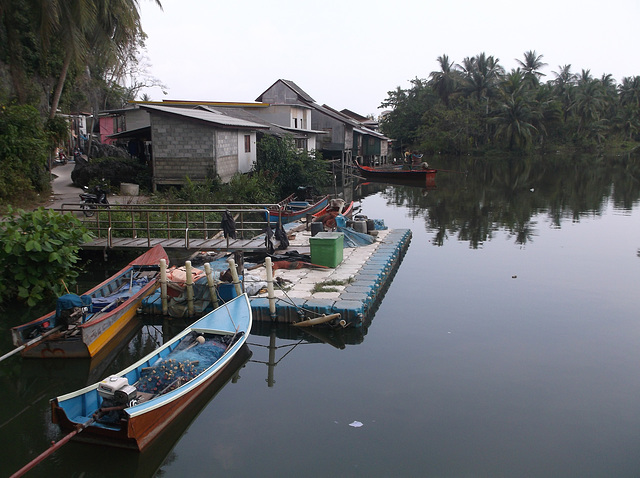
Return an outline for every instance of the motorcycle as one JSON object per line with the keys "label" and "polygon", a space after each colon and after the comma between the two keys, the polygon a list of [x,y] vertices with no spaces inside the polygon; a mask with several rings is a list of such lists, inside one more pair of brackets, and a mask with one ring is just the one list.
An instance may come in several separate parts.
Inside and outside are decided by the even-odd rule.
{"label": "motorcycle", "polygon": [[84,185],[85,192],[79,194],[81,201],[81,208],[85,216],[90,217],[94,215],[99,205],[106,205],[107,208],[109,204],[107,197],[108,191],[103,185],[95,185],[92,193],[88,192],[88,187]]}

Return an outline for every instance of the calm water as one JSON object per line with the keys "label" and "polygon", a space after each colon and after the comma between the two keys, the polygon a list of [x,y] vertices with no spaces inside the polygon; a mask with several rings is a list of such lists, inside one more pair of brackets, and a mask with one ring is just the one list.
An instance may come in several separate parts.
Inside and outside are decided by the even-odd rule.
{"label": "calm water", "polygon": [[[137,477],[284,476],[569,477],[640,476],[640,329],[638,284],[640,280],[640,161],[636,160],[603,160],[594,168],[587,168],[579,161],[539,169],[521,161],[508,165],[433,163],[437,167],[469,173],[440,172],[435,190],[403,186],[364,184],[354,190],[367,216],[384,219],[388,227],[412,229],[411,245],[371,323],[361,330],[325,333],[324,342],[296,330],[258,326],[250,338],[251,360],[194,416],[187,417],[147,453],[138,454],[70,442],[27,476]],[[33,362],[14,358],[0,364],[0,439],[2,476],[8,476],[63,435],[50,422],[48,400],[120,369],[162,339],[162,326],[137,330],[131,343],[107,364]],[[13,325],[25,320],[25,312],[5,317]],[[9,348],[6,329],[2,329],[2,351]],[[269,366],[269,344],[275,347]]]}

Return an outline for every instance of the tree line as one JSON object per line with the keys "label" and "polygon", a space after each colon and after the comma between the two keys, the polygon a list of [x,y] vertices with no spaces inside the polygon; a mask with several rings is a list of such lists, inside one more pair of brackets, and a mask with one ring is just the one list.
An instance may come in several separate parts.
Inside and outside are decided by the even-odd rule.
{"label": "tree line", "polygon": [[399,148],[418,150],[425,153],[464,154],[479,152],[536,152],[568,148],[580,151],[597,151],[615,145],[623,149],[634,149],[640,139],[640,76],[626,77],[618,84],[609,73],[595,79],[588,69],[573,73],[570,64],[558,67],[547,81],[543,81],[543,56],[533,50],[525,52],[522,60],[517,60],[518,67],[508,72],[500,64],[500,60],[484,53],[465,58],[460,64],[454,62],[445,54],[437,58],[440,69],[430,73],[428,79],[415,78],[408,89],[397,88],[388,92],[388,97],[380,106],[392,110],[381,118],[381,128],[384,134],[394,139]]}
{"label": "tree line", "polygon": [[[49,189],[49,179],[46,168],[54,150],[69,138],[69,124],[62,114],[94,112],[93,124],[97,124],[97,113],[102,110],[121,107],[136,97],[142,87],[155,85],[162,86],[156,79],[148,78],[144,70],[142,56],[146,35],[142,29],[137,0],[0,0],[0,205],[32,201],[45,196]],[[160,0],[154,2],[161,8]]]}

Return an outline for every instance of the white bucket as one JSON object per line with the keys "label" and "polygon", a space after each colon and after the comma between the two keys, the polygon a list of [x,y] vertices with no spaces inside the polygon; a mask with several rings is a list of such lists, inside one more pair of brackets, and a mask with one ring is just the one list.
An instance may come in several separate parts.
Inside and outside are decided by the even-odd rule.
{"label": "white bucket", "polygon": [[121,183],[120,188],[120,194],[124,196],[138,196],[139,192],[139,185],[131,183]]}

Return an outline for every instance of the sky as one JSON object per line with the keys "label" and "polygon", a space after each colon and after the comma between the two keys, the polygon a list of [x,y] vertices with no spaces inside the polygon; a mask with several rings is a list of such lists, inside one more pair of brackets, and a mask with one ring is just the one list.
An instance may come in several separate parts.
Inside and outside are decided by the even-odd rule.
{"label": "sky", "polygon": [[532,2],[517,0],[386,0],[322,0],[315,2],[300,0],[161,0],[163,10],[152,0],[139,0],[142,29],[148,34],[144,63],[147,74],[166,86],[166,96],[158,86],[142,90],[154,101],[177,100],[252,102],[280,78],[293,81],[317,102],[339,110],[348,109],[364,116],[381,114],[380,105],[397,86],[406,89],[414,78],[428,79],[431,72],[439,70],[438,57],[445,53],[454,64],[483,52],[496,58],[507,71],[517,67],[525,52],[533,50],[549,65],[541,69],[544,81],[554,78],[561,66],[570,64],[574,74],[588,69],[595,78],[610,73],[619,84],[623,77],[640,75],[637,23],[640,19],[640,0],[597,1],[591,0],[539,0]]}

